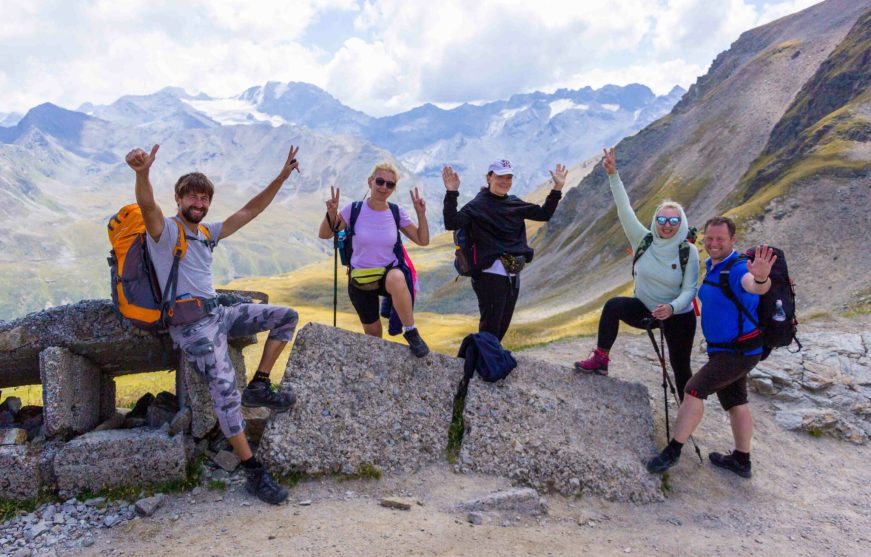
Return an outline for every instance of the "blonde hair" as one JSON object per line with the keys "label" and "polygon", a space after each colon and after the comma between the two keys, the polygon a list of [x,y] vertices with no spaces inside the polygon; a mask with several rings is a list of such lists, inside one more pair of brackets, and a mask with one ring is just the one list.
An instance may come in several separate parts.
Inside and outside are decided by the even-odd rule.
{"label": "blonde hair", "polygon": [[666,199],[659,204],[656,208],[654,212],[655,216],[659,215],[660,211],[665,208],[670,208],[675,209],[682,213],[685,212],[683,208],[678,202],[668,199]]}
{"label": "blonde hair", "polygon": [[398,184],[400,177],[399,173],[395,166],[391,163],[386,161],[382,161],[374,165],[374,166],[370,174],[369,179],[372,179],[378,171],[387,171],[391,172],[394,176],[395,180]]}

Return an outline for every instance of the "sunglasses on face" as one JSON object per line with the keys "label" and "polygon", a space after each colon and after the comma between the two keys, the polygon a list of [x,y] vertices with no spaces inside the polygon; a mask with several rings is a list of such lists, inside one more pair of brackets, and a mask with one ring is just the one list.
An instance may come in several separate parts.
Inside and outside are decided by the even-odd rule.
{"label": "sunglasses on face", "polygon": [[374,181],[377,186],[385,186],[389,189],[394,189],[396,185],[396,182],[386,180],[380,177],[376,177]]}
{"label": "sunglasses on face", "polygon": [[657,216],[656,219],[657,224],[663,226],[667,224],[674,226],[678,226],[681,221],[681,217],[675,216],[669,217],[661,216]]}

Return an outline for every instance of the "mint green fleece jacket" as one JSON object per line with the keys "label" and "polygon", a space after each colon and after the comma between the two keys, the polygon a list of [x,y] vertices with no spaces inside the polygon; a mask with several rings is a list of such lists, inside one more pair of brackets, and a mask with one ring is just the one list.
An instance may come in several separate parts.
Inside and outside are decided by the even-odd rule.
{"label": "mint green fleece jacket", "polygon": [[681,208],[681,223],[678,231],[672,238],[664,239],[659,236],[655,223],[656,214],[652,216],[650,228],[646,227],[639,221],[632,208],[624,186],[618,174],[609,175],[609,185],[616,204],[619,220],[634,252],[646,234],[653,232],[653,243],[643,254],[635,266],[635,288],[634,295],[651,311],[660,304],[671,304],[675,313],[684,313],[692,310],[692,301],[696,294],[699,274],[699,256],[697,248],[691,244],[689,260],[685,272],[681,273],[679,257],[679,244],[686,238],[688,227],[685,213]]}

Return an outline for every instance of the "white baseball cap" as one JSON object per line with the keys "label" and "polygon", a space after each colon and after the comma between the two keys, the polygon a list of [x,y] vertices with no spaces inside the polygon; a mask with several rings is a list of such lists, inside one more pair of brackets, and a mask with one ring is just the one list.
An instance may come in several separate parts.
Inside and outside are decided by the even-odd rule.
{"label": "white baseball cap", "polygon": [[496,175],[502,176],[503,175],[513,175],[514,171],[512,165],[509,160],[504,159],[500,159],[502,160],[497,160],[491,163],[489,167],[488,172],[492,172]]}

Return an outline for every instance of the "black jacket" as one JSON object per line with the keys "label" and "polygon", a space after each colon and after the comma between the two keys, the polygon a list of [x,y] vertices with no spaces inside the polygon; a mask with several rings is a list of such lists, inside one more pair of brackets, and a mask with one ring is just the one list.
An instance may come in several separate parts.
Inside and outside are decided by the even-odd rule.
{"label": "black jacket", "polygon": [[443,214],[446,230],[457,230],[465,227],[470,242],[476,244],[477,256],[477,269],[487,269],[504,253],[517,256],[524,255],[528,263],[532,260],[534,251],[527,243],[525,219],[543,222],[550,220],[562,195],[560,191],[551,190],[543,206],[528,203],[513,195],[503,196],[494,195],[487,189],[483,189],[470,202],[457,211],[459,192],[447,191],[444,200]]}

